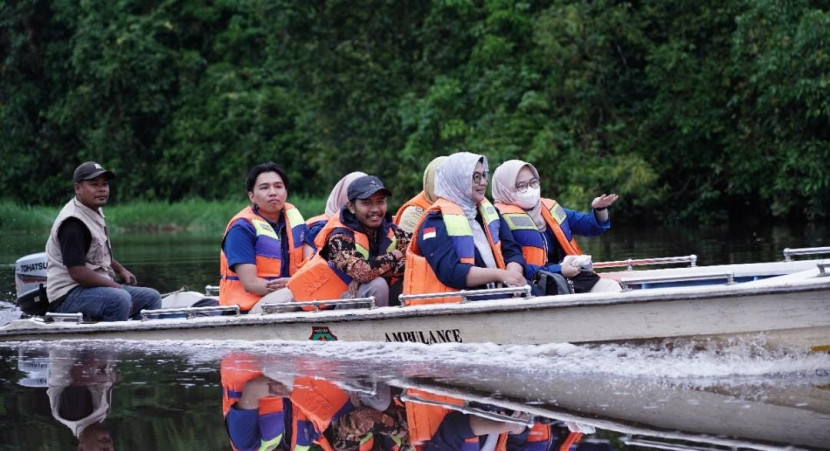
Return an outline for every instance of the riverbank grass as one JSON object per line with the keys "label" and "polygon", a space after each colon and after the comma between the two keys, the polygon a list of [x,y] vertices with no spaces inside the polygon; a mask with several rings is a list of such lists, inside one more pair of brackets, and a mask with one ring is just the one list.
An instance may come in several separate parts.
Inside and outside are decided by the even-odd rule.
{"label": "riverbank grass", "polygon": [[[105,206],[104,211],[108,225],[112,230],[127,231],[133,230],[148,231],[220,231],[224,229],[229,219],[248,203],[241,200],[220,200],[210,201],[199,199],[191,199],[173,203],[154,201],[142,201]],[[49,230],[61,206],[24,206],[2,200],[0,204],[0,231],[36,231]],[[291,196],[289,201],[297,207],[306,219],[324,212],[326,199]]]}

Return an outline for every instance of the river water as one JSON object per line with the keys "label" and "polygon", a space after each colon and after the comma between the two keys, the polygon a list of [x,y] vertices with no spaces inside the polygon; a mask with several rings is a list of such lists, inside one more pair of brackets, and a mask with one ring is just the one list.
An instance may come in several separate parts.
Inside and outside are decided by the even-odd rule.
{"label": "river water", "polygon": [[[96,442],[97,449],[231,449],[223,418],[223,385],[240,373],[260,374],[273,384],[296,393],[324,384],[342,392],[355,405],[372,405],[387,392],[401,404],[390,403],[383,421],[371,423],[377,446],[385,440],[408,438],[405,409],[436,397],[454,406],[446,411],[467,418],[496,414],[500,424],[534,423],[552,434],[553,442],[564,440],[571,429],[584,431],[583,449],[830,449],[830,354],[807,353],[800,350],[769,350],[755,343],[736,343],[728,349],[709,349],[680,342],[658,347],[615,345],[575,346],[561,343],[543,346],[435,345],[404,343],[366,343],[206,342],[189,344],[91,341],[78,344],[17,343],[0,345],[0,449],[75,449],[80,440]],[[829,245],[826,225],[798,226],[700,229],[616,227],[604,237],[579,240],[583,250],[599,261],[697,254],[699,265],[782,260],[782,249]],[[219,235],[186,233],[166,234],[118,233],[112,237],[116,258],[135,273],[140,283],[169,292],[184,286],[198,291],[217,283]],[[4,235],[0,253],[0,299],[13,299],[13,263],[18,257],[44,249],[45,233]],[[340,424],[329,437],[335,448],[347,449],[354,431]],[[7,301],[0,304],[0,324],[18,315]],[[516,434],[509,448],[519,449],[523,434]],[[302,410],[300,398],[285,403]]]}

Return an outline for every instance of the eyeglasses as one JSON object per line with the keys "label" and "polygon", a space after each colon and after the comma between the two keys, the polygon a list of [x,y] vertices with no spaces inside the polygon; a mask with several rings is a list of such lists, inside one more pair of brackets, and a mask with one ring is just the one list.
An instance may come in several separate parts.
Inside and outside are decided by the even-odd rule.
{"label": "eyeglasses", "polygon": [[529,181],[517,183],[516,186],[517,191],[522,193],[526,192],[529,187],[534,189],[539,188],[540,184],[540,180],[534,178]]}
{"label": "eyeglasses", "polygon": [[484,171],[485,172],[474,172],[472,178],[474,183],[479,184],[484,180],[486,181],[487,180],[489,176],[488,172]]}

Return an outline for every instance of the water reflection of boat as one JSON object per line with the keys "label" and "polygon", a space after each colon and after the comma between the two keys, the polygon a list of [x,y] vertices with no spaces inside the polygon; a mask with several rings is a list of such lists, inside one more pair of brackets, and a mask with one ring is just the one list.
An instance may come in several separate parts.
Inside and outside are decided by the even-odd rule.
{"label": "water reflection of boat", "polygon": [[606,441],[588,439],[582,442],[583,436],[595,432],[594,428],[577,423],[532,416],[520,407],[505,408],[492,403],[466,400],[467,395],[436,395],[427,389],[409,387],[405,384],[390,385],[383,381],[364,377],[350,378],[344,375],[323,377],[302,372],[293,372],[272,358],[261,358],[245,353],[232,353],[223,358],[220,369],[223,389],[223,410],[230,441],[234,449],[249,449],[260,446],[294,449],[306,449],[317,446],[323,449],[350,450],[509,450],[541,451],[564,449],[610,451],[610,444]]}
{"label": "water reflection of boat", "polygon": [[[665,449],[715,449],[719,447],[753,449],[825,449],[830,443],[830,381],[826,375],[808,380],[767,378],[762,381],[698,380],[692,379],[650,379],[547,372],[485,365],[405,365],[392,369],[382,362],[344,362],[305,356],[297,366],[286,365],[284,356],[257,356],[264,374],[278,379],[310,377],[349,393],[370,396],[378,392],[380,387],[390,387],[395,399],[408,408],[407,419],[411,424],[418,416],[410,407],[419,405],[422,417],[425,409],[439,412],[437,422],[425,426],[435,438],[442,421],[458,420],[459,416],[482,418],[495,422],[517,424],[522,433],[502,435],[505,444],[509,435],[515,435],[512,449],[522,449],[535,424],[548,433],[548,449],[559,449],[571,433],[582,432],[588,437],[597,437],[595,431],[614,431],[628,441]],[[410,423],[409,438],[420,445],[426,435],[413,431]],[[596,445],[596,440],[587,440],[586,444]]]}
{"label": "water reflection of boat", "polygon": [[[221,380],[224,393],[244,394],[248,380],[263,377],[265,393],[285,398],[317,423],[305,431],[328,433],[327,441],[349,447],[371,429],[375,443],[411,440],[408,416],[385,411],[392,405],[438,401],[449,417],[475,416],[503,423],[556,426],[559,440],[581,430],[585,435],[580,444],[597,447],[607,438],[616,449],[627,449],[623,442],[667,449],[825,449],[830,441],[830,355],[822,353],[791,353],[757,348],[742,343],[725,352],[720,348],[702,349],[677,343],[673,349],[634,345],[556,345],[534,346],[450,345],[428,347],[414,344],[336,343],[322,347],[312,343],[146,343],[118,342],[36,342],[1,346],[2,361],[14,361],[8,346],[27,348],[28,360],[19,359],[19,384],[4,385],[2,403],[7,409],[1,442],[16,449],[47,449],[67,440],[70,430],[53,417],[46,392],[51,377],[86,366],[109,383],[115,361],[124,382],[117,382],[115,409],[106,420],[122,447],[141,449],[220,449],[228,447],[220,384],[220,370],[234,369],[243,374],[234,389],[223,372]],[[326,423],[324,411],[341,411],[334,399],[357,401],[364,408],[357,414]],[[315,396],[326,385],[339,391],[339,398]],[[48,356],[69,355],[64,364],[53,367]],[[88,364],[71,356],[77,351],[97,360]],[[329,407],[323,407],[317,402],[327,398]],[[405,434],[400,426],[406,420]]]}
{"label": "water reflection of boat", "polygon": [[[825,277],[827,261],[814,260],[612,272],[603,276],[618,279],[632,290],[616,294],[600,293],[502,299],[451,304],[438,304],[380,308],[332,310],[314,312],[282,311],[260,315],[194,317],[190,319],[149,319],[140,322],[94,323],[47,322],[40,318],[14,320],[0,330],[0,340],[106,339],[113,338],[148,340],[251,340],[274,339],[298,341],[319,340],[441,343],[446,342],[489,342],[503,344],[577,343],[606,342],[692,337],[708,340],[763,336],[770,345],[805,346],[820,350],[830,349],[830,277]],[[193,313],[205,311],[197,309],[184,309]],[[284,306],[272,306],[276,311]]]}

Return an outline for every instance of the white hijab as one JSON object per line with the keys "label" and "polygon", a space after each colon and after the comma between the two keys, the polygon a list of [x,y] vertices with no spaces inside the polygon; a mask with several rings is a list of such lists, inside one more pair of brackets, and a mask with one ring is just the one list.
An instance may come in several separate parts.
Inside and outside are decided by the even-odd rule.
{"label": "white hijab", "polygon": [[468,152],[460,152],[451,155],[437,168],[435,176],[435,196],[445,199],[457,205],[463,210],[472,230],[475,246],[488,268],[493,268],[497,267],[494,255],[484,232],[481,226],[476,219],[478,212],[477,206],[472,199],[472,178],[476,165],[481,162],[485,171],[489,171],[486,157]]}
{"label": "white hijab", "polygon": [[539,180],[539,175],[536,169],[532,164],[519,160],[508,160],[495,169],[492,178],[492,185],[491,190],[494,201],[505,204],[520,206],[533,220],[540,232],[544,232],[547,228],[547,224],[542,215],[541,208],[542,208],[541,201],[537,201],[533,207],[528,209],[521,205],[517,198],[519,194],[515,186],[519,173],[524,167],[528,167],[532,172],[535,178]]}

